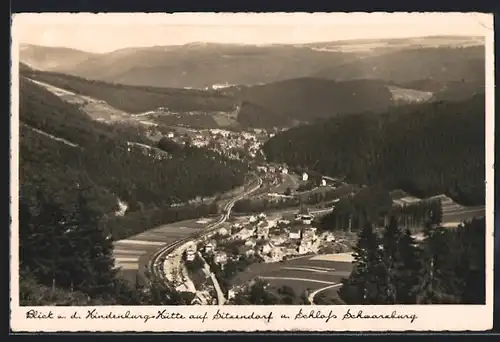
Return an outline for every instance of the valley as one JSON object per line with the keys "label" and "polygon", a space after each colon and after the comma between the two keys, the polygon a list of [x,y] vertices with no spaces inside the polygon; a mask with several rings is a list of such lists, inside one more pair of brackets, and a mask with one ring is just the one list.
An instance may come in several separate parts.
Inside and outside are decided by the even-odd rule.
{"label": "valley", "polygon": [[[168,47],[128,48],[103,54],[31,45],[21,47],[20,84],[20,225],[23,290],[57,288],[65,299],[74,297],[84,304],[133,305],[265,305],[437,303],[485,302],[480,290],[484,280],[485,189],[485,110],[483,41],[476,37],[427,37],[402,39],[345,41],[288,45],[190,44]],[[435,267],[437,291],[426,289],[415,294],[403,286],[418,287],[429,272],[428,267]],[[376,287],[391,281],[397,290],[390,296],[359,284]],[[41,295],[39,302],[26,295],[24,303],[55,302]],[[391,248],[403,252],[397,262],[392,259]],[[396,275],[405,279],[397,284]]]}

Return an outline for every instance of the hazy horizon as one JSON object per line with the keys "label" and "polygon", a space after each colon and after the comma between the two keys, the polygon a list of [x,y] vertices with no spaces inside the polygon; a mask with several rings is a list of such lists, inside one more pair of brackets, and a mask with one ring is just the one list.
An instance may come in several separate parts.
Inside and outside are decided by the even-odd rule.
{"label": "hazy horizon", "polygon": [[346,39],[342,39],[327,41],[314,41],[302,43],[270,43],[266,44],[250,43],[231,43],[208,41],[192,41],[180,44],[151,45],[147,46],[143,45],[139,46],[132,45],[119,48],[115,50],[100,52],[96,52],[60,45],[46,45],[30,43],[21,43],[20,46],[26,46],[30,45],[44,48],[67,49],[97,54],[105,54],[127,49],[142,48],[169,47],[177,47],[196,44],[231,45],[252,46],[272,46],[281,45],[286,46],[329,43],[354,42],[368,40],[378,41],[404,39],[430,39],[436,37],[446,37],[474,38],[478,38],[481,36],[469,35],[435,35],[429,36],[411,36],[392,38],[368,38]]}
{"label": "hazy horizon", "polygon": [[437,36],[460,36],[467,37],[484,36],[492,22],[491,16],[477,13],[377,13],[258,13],[254,14],[236,13],[201,13],[147,14],[53,14],[49,13],[15,15],[14,22],[17,36],[21,44],[26,44],[74,49],[94,53],[105,53],[128,48],[163,46],[177,46],[195,43],[232,44],[245,45],[270,45],[277,44],[288,45],[355,40],[414,38]]}

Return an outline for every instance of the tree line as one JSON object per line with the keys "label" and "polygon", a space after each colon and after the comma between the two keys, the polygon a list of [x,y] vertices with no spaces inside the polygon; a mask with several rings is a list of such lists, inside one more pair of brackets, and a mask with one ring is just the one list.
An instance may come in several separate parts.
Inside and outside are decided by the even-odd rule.
{"label": "tree line", "polygon": [[85,190],[78,192],[76,201],[66,208],[52,199],[41,190],[33,197],[20,196],[19,207],[19,225],[20,289],[19,293],[21,305],[188,305],[192,299],[187,293],[180,293],[159,284],[151,283],[146,286],[141,283],[131,284],[117,277],[112,254],[113,242],[109,235],[105,233],[99,224],[100,213],[91,207]]}
{"label": "tree line", "polygon": [[[332,206],[335,200],[339,199],[340,197],[345,196],[352,190],[352,187],[346,186],[337,188],[338,189],[325,188],[321,191],[298,193],[289,198],[282,198],[275,200],[270,200],[266,198],[250,199],[247,198],[239,200],[234,204],[233,211],[236,213],[258,213],[273,210],[278,210],[288,208],[298,207],[302,205],[310,205],[312,206],[321,204],[326,207]],[[291,196],[290,191],[287,195]],[[288,193],[286,189],[284,193]]]}
{"label": "tree line", "polygon": [[438,194],[444,193],[459,203],[466,205],[484,204],[485,192],[485,110],[483,93],[461,102],[439,102],[427,104],[411,105],[389,109],[385,114],[363,113],[338,117],[316,124],[300,126],[278,134],[265,143],[263,148],[267,157],[271,161],[314,170],[322,174],[340,177],[345,176],[348,182],[354,184],[380,184],[390,189],[402,189],[418,197],[427,197]]}
{"label": "tree line", "polygon": [[381,230],[375,230],[372,224],[367,222],[359,233],[359,239],[354,251],[353,271],[349,277],[343,280],[339,295],[343,302],[349,305],[431,304],[485,304],[485,219],[474,219],[461,225],[455,229],[445,229],[435,222],[440,220],[436,217],[427,222],[423,241],[416,241],[408,229],[403,229],[396,218],[392,218],[387,226]]}
{"label": "tree line", "polygon": [[432,213],[441,220],[442,218],[442,207],[439,199],[434,199],[424,200],[402,206],[394,204],[390,195],[386,190],[379,186],[363,188],[353,196],[348,196],[341,199],[337,202],[331,212],[321,217],[319,224],[321,229],[333,231],[349,231],[353,232],[360,231],[368,221],[373,223],[376,227],[386,226],[390,217],[396,217],[404,229],[409,229],[413,232],[418,232],[422,230]]}
{"label": "tree line", "polygon": [[159,87],[136,86],[108,83],[100,81],[90,80],[74,76],[57,73],[24,70],[22,75],[71,91],[75,93],[88,96],[105,101],[115,108],[131,113],[140,113],[163,108],[175,112],[203,111],[208,112],[212,111],[216,112],[220,111],[231,112],[234,108],[235,101],[233,98],[226,96],[214,91],[206,91],[191,89],[159,88]]}

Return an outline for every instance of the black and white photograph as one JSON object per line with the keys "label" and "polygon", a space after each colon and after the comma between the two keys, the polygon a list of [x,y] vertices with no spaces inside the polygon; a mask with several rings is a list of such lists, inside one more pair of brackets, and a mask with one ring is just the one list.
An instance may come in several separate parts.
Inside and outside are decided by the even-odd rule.
{"label": "black and white photograph", "polygon": [[[13,210],[11,277],[15,291],[10,294],[19,307],[93,307],[96,320],[110,313],[100,306],[215,306],[215,310],[252,306],[293,306],[306,316],[317,306],[396,306],[445,305],[453,307],[492,305],[493,235],[493,110],[491,104],[493,81],[492,16],[478,13],[394,13],[268,14],[218,13],[143,15],[140,21],[124,14],[56,14],[33,14],[17,24],[13,41],[13,96],[17,103],[12,112],[13,171],[11,178],[17,192],[11,204]],[[34,310],[31,318],[45,314]]]}

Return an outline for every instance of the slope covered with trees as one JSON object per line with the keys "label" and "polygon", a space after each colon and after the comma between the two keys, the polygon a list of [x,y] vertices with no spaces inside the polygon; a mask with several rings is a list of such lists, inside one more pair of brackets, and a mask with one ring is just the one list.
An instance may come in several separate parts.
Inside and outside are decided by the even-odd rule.
{"label": "slope covered with trees", "polygon": [[[56,96],[28,80],[21,78],[20,93],[20,119],[19,212],[21,303],[32,305],[56,304],[61,305],[118,304],[123,305],[185,303],[184,295],[161,287],[136,288],[119,280],[115,274],[112,256],[112,243],[160,224],[217,213],[217,205],[208,203],[176,205],[196,198],[211,197],[242,184],[247,170],[246,166],[206,150],[188,146],[166,147],[164,141],[158,146],[169,151],[153,154],[128,142],[151,144],[136,127],[108,125],[93,121],[76,106],[62,101]],[[129,204],[125,216],[117,216],[118,199]]]}
{"label": "slope covered with trees", "polygon": [[461,204],[483,204],[485,196],[485,114],[484,93],[465,101],[455,103],[443,102],[394,108],[381,115],[373,115],[369,113],[355,114],[331,119],[321,123],[302,126],[280,133],[268,141],[263,148],[269,160],[313,170],[332,176],[346,176],[348,181],[355,184],[380,184],[389,189],[400,188],[419,197],[426,197],[444,192]]}
{"label": "slope covered with trees", "polygon": [[392,96],[387,86],[387,82],[375,80],[359,80],[339,82],[317,78],[298,78],[289,80],[251,87],[239,87],[234,92],[230,89],[224,92],[229,92],[240,99],[264,108],[283,122],[289,122],[294,120],[310,122],[318,118],[322,118],[355,113],[368,110],[376,112],[387,109],[392,103]]}
{"label": "slope covered with trees", "polygon": [[485,219],[475,219],[462,225],[455,230],[441,228],[439,222],[435,224],[428,223],[423,242],[417,242],[413,239],[409,230],[403,230],[394,217],[382,231],[375,231],[370,223],[366,223],[359,235],[359,239],[354,251],[354,268],[349,278],[343,280],[343,285],[339,292],[340,297],[347,305],[383,305],[406,304],[484,304],[486,300],[485,293],[486,288],[485,261]]}
{"label": "slope covered with trees", "polygon": [[231,87],[217,91],[211,90],[180,89],[130,86],[100,82],[62,74],[24,70],[21,75],[79,94],[105,101],[111,106],[129,113],[141,113],[159,110],[159,114],[154,118],[155,122],[168,125],[182,123],[195,127],[200,125],[218,127],[212,116],[223,113],[233,116],[242,127],[276,127],[289,126],[297,122],[311,122],[319,118],[350,114],[368,110],[376,112],[385,110],[393,104],[392,95],[387,86],[388,82],[377,80],[358,80],[339,82],[315,78],[300,78],[254,86],[242,87]]}
{"label": "slope covered with trees", "polygon": [[88,96],[106,101],[110,105],[114,107],[130,113],[139,113],[164,108],[172,112],[207,111],[232,111],[234,103],[233,100],[214,91],[206,91],[191,89],[159,88],[142,86],[129,86],[118,84],[108,83],[57,73],[24,70],[23,74],[24,76],[79,94]]}
{"label": "slope covered with trees", "polygon": [[[60,198],[60,203],[70,202],[74,189],[90,187],[104,213],[109,213],[111,204],[117,202],[117,197],[129,204],[129,211],[164,208],[174,204],[184,203],[196,197],[209,197],[241,185],[244,180],[246,168],[242,163],[226,159],[213,152],[189,146],[169,151],[163,159],[156,154],[152,154],[137,146],[130,146],[128,142],[150,143],[135,128],[127,126],[111,126],[93,121],[75,106],[62,102],[59,98],[29,81],[22,81],[20,96],[20,174],[21,190],[27,193],[32,193],[41,188],[49,195],[55,198]],[[70,146],[46,135],[40,134],[35,128],[56,138],[63,138],[77,146]]]}
{"label": "slope covered with trees", "polygon": [[83,190],[78,192],[75,201],[65,207],[58,203],[41,189],[33,196],[27,196],[21,191],[19,202],[19,256],[20,260],[19,275],[19,295],[20,304],[33,306],[44,305],[76,306],[83,305],[182,305],[191,303],[188,295],[153,283],[146,287],[139,283],[134,285],[125,282],[117,277],[112,256],[112,239],[103,230],[98,221],[102,215],[88,204],[89,194]]}
{"label": "slope covered with trees", "polygon": [[367,79],[381,79],[398,83],[405,83],[425,79],[429,79],[442,85],[454,81],[466,81],[484,85],[485,79],[485,45],[467,47],[418,47],[376,55],[372,57],[361,58],[335,67],[322,70],[314,76],[319,77],[338,80]]}

